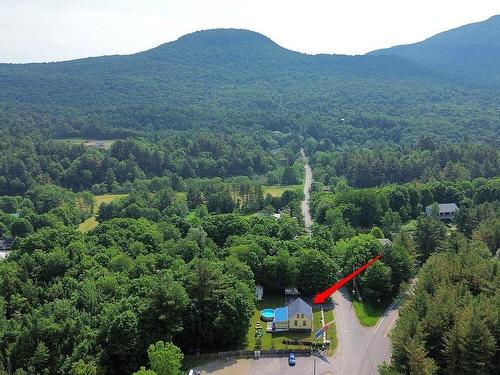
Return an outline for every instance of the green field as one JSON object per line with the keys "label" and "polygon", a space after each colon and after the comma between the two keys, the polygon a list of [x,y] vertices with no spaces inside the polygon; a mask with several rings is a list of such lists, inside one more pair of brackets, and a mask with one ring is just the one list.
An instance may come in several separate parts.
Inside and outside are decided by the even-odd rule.
{"label": "green field", "polygon": [[283,185],[264,185],[263,188],[263,192],[264,196],[268,195],[269,194],[274,197],[281,197],[282,194],[287,190],[291,190],[302,189],[302,185],[287,185],[289,186]]}
{"label": "green field", "polygon": [[363,303],[358,300],[354,300],[353,303],[356,314],[358,319],[362,325],[370,327],[374,326],[385,311],[389,303],[384,303],[374,306],[365,301]]}
{"label": "green field", "polygon": [[[316,308],[313,308],[313,327],[312,331],[302,332],[294,331],[270,333],[266,332],[266,325],[267,323],[260,320],[260,313],[263,308],[276,308],[284,305],[284,295],[266,295],[263,301],[256,302],[256,308],[252,316],[247,338],[245,349],[253,350],[256,346],[256,339],[255,335],[256,329],[256,325],[259,321],[262,328],[263,333],[261,345],[261,349],[286,349],[290,347],[295,348],[310,348],[307,346],[303,346],[295,345],[291,346],[283,344],[283,340],[289,339],[294,340],[314,341],[314,332],[321,327],[320,316],[320,310]],[[329,329],[328,338],[333,331],[335,336],[335,328],[333,327]],[[333,349],[336,345],[336,337],[333,341],[330,337]],[[325,318],[328,321],[333,320],[333,314],[331,310],[329,310],[331,319]]]}
{"label": "green field", "polygon": [[83,233],[85,233],[95,228],[98,224],[96,217],[99,207],[103,203],[108,203],[114,200],[123,198],[127,196],[127,194],[107,194],[105,195],[100,195],[95,197],[96,202],[94,210],[94,215],[83,222],[79,226],[78,230]]}

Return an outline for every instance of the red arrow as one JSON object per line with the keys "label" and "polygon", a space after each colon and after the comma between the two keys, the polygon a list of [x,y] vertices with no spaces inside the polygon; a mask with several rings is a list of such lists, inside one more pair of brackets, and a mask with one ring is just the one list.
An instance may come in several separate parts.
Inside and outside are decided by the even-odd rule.
{"label": "red arrow", "polygon": [[328,297],[348,282],[375,262],[381,258],[381,255],[378,255],[367,263],[356,270],[336,283],[324,291],[316,294],[313,300],[313,304],[321,304],[325,302]]}

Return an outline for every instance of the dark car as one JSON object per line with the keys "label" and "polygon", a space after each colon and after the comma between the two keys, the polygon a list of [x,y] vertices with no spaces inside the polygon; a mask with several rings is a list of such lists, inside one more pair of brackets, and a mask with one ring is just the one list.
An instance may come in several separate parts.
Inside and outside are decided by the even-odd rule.
{"label": "dark car", "polygon": [[295,354],[292,352],[290,352],[288,358],[288,362],[289,366],[295,366],[296,361],[295,358]]}

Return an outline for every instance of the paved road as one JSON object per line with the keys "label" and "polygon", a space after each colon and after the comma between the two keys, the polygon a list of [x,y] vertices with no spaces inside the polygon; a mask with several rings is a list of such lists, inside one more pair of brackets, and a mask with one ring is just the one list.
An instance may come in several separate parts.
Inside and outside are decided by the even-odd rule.
{"label": "paved road", "polygon": [[304,162],[305,177],[304,184],[304,199],[301,206],[304,220],[305,227],[309,235],[311,235],[312,220],[311,218],[309,206],[310,196],[310,191],[312,183],[312,171],[309,164],[308,158],[305,154],[303,149],[301,149],[301,155]]}
{"label": "paved road", "polygon": [[363,327],[359,322],[356,316],[346,287],[343,287],[333,295],[335,307],[334,309],[339,345],[332,358],[334,373],[338,374],[361,375],[378,374],[378,365],[385,361],[389,361],[391,356],[390,347],[390,342],[388,334],[395,324],[398,314],[399,300],[392,304],[383,315],[376,326],[371,328]]}

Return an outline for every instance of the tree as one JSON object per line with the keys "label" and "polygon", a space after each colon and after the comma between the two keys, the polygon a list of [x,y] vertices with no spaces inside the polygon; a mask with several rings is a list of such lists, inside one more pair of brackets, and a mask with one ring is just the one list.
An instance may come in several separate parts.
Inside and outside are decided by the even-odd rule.
{"label": "tree", "polygon": [[295,170],[292,166],[288,166],[284,168],[284,169],[282,177],[281,182],[284,185],[295,185],[299,183],[298,177]]}
{"label": "tree", "polygon": [[398,212],[395,212],[391,210],[393,209],[388,209],[390,210],[387,210],[382,218],[381,223],[382,229],[386,236],[390,236],[392,232],[393,233],[399,232],[402,223],[401,218]]}
{"label": "tree", "polygon": [[282,291],[286,287],[297,284],[297,266],[294,258],[285,249],[280,249],[275,256],[265,256],[262,266],[262,273],[256,275],[256,280],[262,284],[268,290],[278,292]]}
{"label": "tree", "polygon": [[415,235],[415,240],[420,262],[425,262],[430,255],[439,248],[439,247],[446,238],[446,227],[441,221],[433,217],[427,218],[423,217],[419,217],[417,221]]}
{"label": "tree", "polygon": [[185,290],[180,283],[174,281],[172,274],[165,270],[162,275],[154,280],[150,285],[146,296],[142,301],[139,317],[139,326],[141,341],[147,345],[163,338],[171,339],[178,333],[182,331],[183,324],[182,317],[189,304],[189,299]]}
{"label": "tree", "polygon": [[361,277],[361,292],[362,296],[372,303],[380,303],[380,301],[384,300],[391,295],[393,286],[392,283],[392,273],[390,268],[382,262],[377,261],[366,270]]}
{"label": "tree", "polygon": [[78,362],[73,363],[71,370],[70,375],[97,375],[97,367],[95,363],[93,361],[87,362],[83,360],[76,361]]}
{"label": "tree", "polygon": [[473,238],[481,241],[485,243],[494,255],[500,247],[500,218],[491,218],[480,223],[476,230],[473,233]]}
{"label": "tree", "polygon": [[183,358],[184,357],[180,349],[171,342],[164,343],[163,341],[159,341],[149,346],[148,353],[151,369],[158,375],[181,375],[181,366]]}
{"label": "tree", "polygon": [[32,224],[27,220],[22,218],[18,218],[20,219],[15,220],[11,227],[11,232],[13,236],[18,237],[25,237],[34,231]]}
{"label": "tree", "polygon": [[384,234],[381,229],[377,227],[373,227],[370,231],[370,234],[374,237],[378,239],[380,239],[384,238]]}
{"label": "tree", "polygon": [[132,375],[158,375],[155,371],[147,369],[143,366],[137,371]]}
{"label": "tree", "polygon": [[477,225],[477,219],[474,214],[473,210],[469,207],[463,205],[455,214],[454,218],[457,225],[458,230],[463,233],[466,237],[470,238],[474,229]]}
{"label": "tree", "polygon": [[115,174],[112,168],[108,168],[105,175],[105,182],[108,193],[113,191],[113,188],[116,182],[116,179]]}
{"label": "tree", "polygon": [[48,370],[46,368],[48,364],[50,357],[49,349],[48,349],[43,341],[38,343],[32,358],[30,359],[30,363],[29,367],[36,373],[44,373]]}
{"label": "tree", "polygon": [[241,344],[246,337],[251,316],[254,310],[254,293],[247,284],[235,278],[233,274],[226,272],[222,263],[203,259],[195,259],[189,264],[186,283],[185,283],[190,299],[190,304],[184,315],[183,324],[184,328],[179,338],[184,346],[192,350],[208,349],[213,350],[220,348]]}
{"label": "tree", "polygon": [[193,209],[197,207],[201,204],[203,203],[203,194],[201,190],[194,186],[189,185],[187,193],[187,202],[189,209]]}
{"label": "tree", "polygon": [[326,254],[317,250],[303,249],[295,254],[298,274],[297,275],[297,286],[303,293],[315,293],[322,289],[326,288],[332,284],[339,269],[338,265]]}
{"label": "tree", "polygon": [[443,353],[446,359],[445,369],[448,374],[466,375],[469,374],[490,374],[496,349],[496,344],[495,339],[484,322],[482,321],[480,313],[473,306],[469,305],[461,313],[453,328],[444,336],[444,346]]}
{"label": "tree", "polygon": [[237,215],[231,214],[224,214],[205,217],[202,226],[210,238],[212,238],[219,246],[223,245],[228,237],[232,235],[240,235],[245,233],[249,228],[247,220]]}
{"label": "tree", "polygon": [[102,365],[109,373],[118,375],[119,374],[130,373],[138,367],[138,362],[140,354],[138,351],[138,318],[129,302],[125,300],[118,305],[113,304],[105,311],[99,335],[99,342],[102,346],[104,352],[102,360]]}

